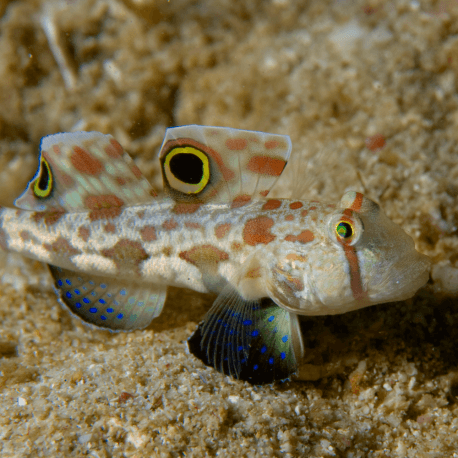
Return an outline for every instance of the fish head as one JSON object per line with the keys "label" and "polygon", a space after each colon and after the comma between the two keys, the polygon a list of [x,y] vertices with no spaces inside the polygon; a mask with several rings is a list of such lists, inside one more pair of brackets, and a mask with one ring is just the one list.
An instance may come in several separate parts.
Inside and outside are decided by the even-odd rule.
{"label": "fish head", "polygon": [[414,241],[403,229],[388,218],[378,204],[356,192],[348,192],[342,197],[339,207],[325,215],[313,231],[314,236],[308,247],[297,246],[297,250],[284,256],[269,269],[268,289],[270,297],[279,305],[300,314],[311,315],[337,314],[380,303],[404,300],[414,295],[416,291],[428,281],[431,262],[428,257],[416,251]]}

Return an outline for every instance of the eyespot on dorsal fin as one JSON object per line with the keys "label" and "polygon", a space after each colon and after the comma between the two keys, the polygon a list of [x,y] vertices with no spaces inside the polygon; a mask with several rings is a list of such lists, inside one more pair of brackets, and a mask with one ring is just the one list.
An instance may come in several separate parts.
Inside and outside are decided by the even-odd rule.
{"label": "eyespot on dorsal fin", "polygon": [[264,198],[283,171],[291,152],[291,142],[289,136],[221,127],[190,125],[167,129],[163,144],[159,155],[165,192],[177,202],[202,203],[208,202],[217,203],[243,203]]}
{"label": "eyespot on dorsal fin", "polygon": [[377,212],[380,210],[380,206],[376,203],[370,199],[366,197],[361,193],[353,191],[348,191],[342,196],[339,207],[344,209],[348,209],[354,211],[358,213]]}
{"label": "eyespot on dorsal fin", "polygon": [[18,207],[27,210],[43,211],[50,210],[80,211],[89,209],[96,210],[101,207],[106,210],[114,206],[134,205],[151,201],[156,194],[147,180],[143,176],[128,154],[124,152],[123,148],[112,136],[96,132],[74,132],[72,133],[60,133],[43,137],[40,144],[39,167],[35,175],[28,184],[25,191],[14,203]]}

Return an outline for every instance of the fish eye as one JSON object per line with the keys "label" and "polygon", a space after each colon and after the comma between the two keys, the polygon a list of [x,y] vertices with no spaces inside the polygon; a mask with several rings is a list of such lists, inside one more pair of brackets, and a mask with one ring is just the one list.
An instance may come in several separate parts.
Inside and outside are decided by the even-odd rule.
{"label": "fish eye", "polygon": [[342,239],[345,240],[349,240],[354,234],[354,230],[352,225],[348,222],[346,222],[342,221],[337,224],[335,230],[337,237]]}
{"label": "fish eye", "polygon": [[332,215],[328,224],[328,232],[332,240],[340,245],[348,246],[352,246],[356,244],[364,231],[364,226],[359,216],[354,211],[345,210],[345,212],[340,211]]}
{"label": "fish eye", "polygon": [[166,156],[163,166],[165,174],[171,187],[187,194],[196,194],[200,192],[206,187],[210,180],[210,169],[209,160],[206,154],[194,147],[188,146],[182,146],[171,149]]}
{"label": "fish eye", "polygon": [[35,196],[39,198],[45,198],[49,196],[52,190],[53,186],[53,178],[51,170],[49,165],[45,158],[41,158],[41,163],[40,172],[38,177],[35,181],[33,185],[33,191]]}

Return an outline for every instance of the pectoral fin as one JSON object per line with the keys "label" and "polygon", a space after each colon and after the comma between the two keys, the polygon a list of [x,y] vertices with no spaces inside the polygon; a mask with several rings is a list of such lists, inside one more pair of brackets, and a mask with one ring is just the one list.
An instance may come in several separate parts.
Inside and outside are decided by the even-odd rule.
{"label": "pectoral fin", "polygon": [[252,301],[243,299],[231,285],[225,287],[204,319],[199,325],[196,331],[188,341],[190,351],[207,365],[213,367],[220,372],[240,380],[244,380],[254,384],[264,384],[287,379],[297,371],[297,360],[302,354],[302,341],[297,316],[281,308],[269,299]]}

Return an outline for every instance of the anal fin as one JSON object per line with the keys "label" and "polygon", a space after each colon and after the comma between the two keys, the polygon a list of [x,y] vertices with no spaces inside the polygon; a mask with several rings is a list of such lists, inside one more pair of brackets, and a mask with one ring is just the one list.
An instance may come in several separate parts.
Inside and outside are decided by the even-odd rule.
{"label": "anal fin", "polygon": [[61,301],[70,308],[72,312],[88,323],[113,330],[124,331],[145,328],[156,317],[161,313],[166,297],[166,286],[156,285],[144,285],[107,277],[85,275],[84,273],[73,271],[50,265],[50,270],[55,282],[55,286]]}

